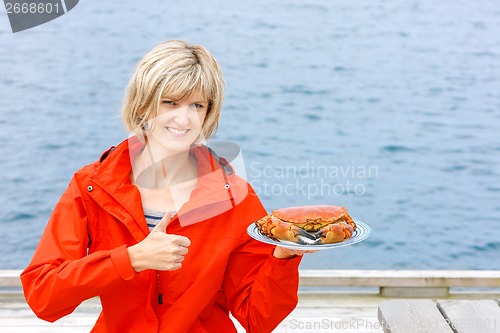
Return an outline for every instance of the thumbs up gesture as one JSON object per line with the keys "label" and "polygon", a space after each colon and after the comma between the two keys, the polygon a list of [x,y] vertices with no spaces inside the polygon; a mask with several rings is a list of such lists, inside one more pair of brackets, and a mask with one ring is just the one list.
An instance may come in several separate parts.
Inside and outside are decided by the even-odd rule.
{"label": "thumbs up gesture", "polygon": [[148,269],[161,270],[176,270],[180,268],[185,255],[188,253],[188,248],[191,242],[187,237],[176,235],[166,233],[166,229],[170,221],[170,214],[168,211],[165,215],[144,240],[134,245],[127,248],[130,261],[133,268],[137,272]]}

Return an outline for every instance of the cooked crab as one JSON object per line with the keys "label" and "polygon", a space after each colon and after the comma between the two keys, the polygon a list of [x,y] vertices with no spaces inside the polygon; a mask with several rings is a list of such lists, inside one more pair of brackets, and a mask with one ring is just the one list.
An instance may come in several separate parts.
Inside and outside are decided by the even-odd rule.
{"label": "cooked crab", "polygon": [[356,225],[352,218],[348,215],[346,208],[341,206],[319,205],[314,206],[300,206],[278,209],[273,211],[271,215],[267,215],[255,223],[261,233],[272,239],[279,240],[284,240],[304,244],[327,244],[341,242],[351,237],[356,229]]}

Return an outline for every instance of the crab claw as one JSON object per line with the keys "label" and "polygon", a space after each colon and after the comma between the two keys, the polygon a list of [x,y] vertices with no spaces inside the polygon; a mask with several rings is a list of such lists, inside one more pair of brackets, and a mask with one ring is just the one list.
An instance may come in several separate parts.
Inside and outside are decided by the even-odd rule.
{"label": "crab claw", "polygon": [[[267,230],[268,236],[274,239],[283,240],[294,242],[299,242],[299,237],[304,231],[300,228],[290,223],[282,222],[274,218],[270,218],[267,222]],[[312,237],[312,234],[307,236]]]}
{"label": "crab claw", "polygon": [[354,231],[352,226],[344,222],[338,223],[333,223],[321,229],[314,234],[317,239],[315,244],[326,244],[337,243],[342,241],[351,237]]}

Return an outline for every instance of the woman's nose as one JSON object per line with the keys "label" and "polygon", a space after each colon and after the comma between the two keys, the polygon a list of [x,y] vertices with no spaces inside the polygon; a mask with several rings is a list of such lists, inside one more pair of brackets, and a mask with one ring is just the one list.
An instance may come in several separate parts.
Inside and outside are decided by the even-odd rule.
{"label": "woman's nose", "polygon": [[189,122],[189,114],[190,110],[189,106],[183,106],[174,111],[176,112],[175,121],[180,125],[187,125]]}

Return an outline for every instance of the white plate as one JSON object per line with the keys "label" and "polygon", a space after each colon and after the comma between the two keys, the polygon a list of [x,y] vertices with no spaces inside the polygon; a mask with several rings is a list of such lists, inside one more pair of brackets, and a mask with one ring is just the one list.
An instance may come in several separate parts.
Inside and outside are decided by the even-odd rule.
{"label": "white plate", "polygon": [[348,239],[344,241],[337,243],[329,244],[311,245],[307,245],[299,244],[287,241],[279,240],[273,240],[262,234],[254,223],[248,226],[247,233],[253,238],[259,241],[269,244],[276,245],[287,248],[298,250],[324,250],[331,249],[354,244],[361,242],[368,238],[371,233],[371,228],[366,224],[360,221],[355,220],[357,227],[353,235]]}

